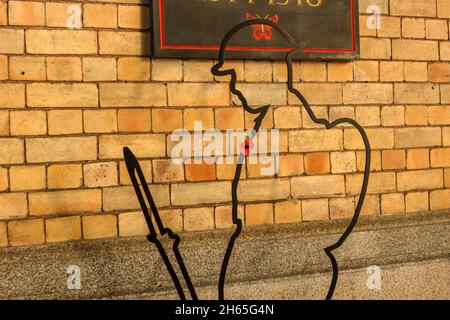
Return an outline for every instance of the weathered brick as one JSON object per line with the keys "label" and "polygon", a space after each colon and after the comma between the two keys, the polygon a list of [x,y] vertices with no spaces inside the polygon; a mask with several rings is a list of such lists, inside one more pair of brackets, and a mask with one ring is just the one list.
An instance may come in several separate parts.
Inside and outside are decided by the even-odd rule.
{"label": "weathered brick", "polygon": [[444,0],[437,0],[437,16],[440,18],[450,18],[450,4],[448,1]]}
{"label": "weathered brick", "polygon": [[342,131],[338,129],[325,130],[324,128],[319,130],[312,130],[290,131],[289,134],[289,148],[291,152],[325,151],[333,151],[342,149],[343,145]]}
{"label": "weathered brick", "polygon": [[10,113],[10,131],[12,136],[19,135],[45,135],[47,132],[47,126],[46,113],[42,111],[14,111]]}
{"label": "weathered brick", "polygon": [[184,170],[182,164],[174,164],[171,160],[167,160],[164,159],[160,160],[153,160],[153,174],[155,182],[165,182],[184,181]]}
{"label": "weathered brick", "polygon": [[422,18],[403,18],[402,21],[402,36],[405,38],[425,38],[425,20]]}
{"label": "weathered brick", "polygon": [[430,162],[429,149],[409,149],[407,153],[407,168],[410,169],[422,169],[429,168],[430,164]]}
{"label": "weathered brick", "polygon": [[127,55],[146,56],[150,54],[150,41],[143,41],[143,39],[150,39],[150,34],[143,32],[121,32],[103,31],[98,32],[99,40],[99,53],[103,55]]}
{"label": "weathered brick", "polygon": [[7,2],[0,2],[0,25],[7,25],[8,21],[7,20]]}
{"label": "weathered brick", "polygon": [[428,119],[430,125],[449,125],[450,123],[450,106],[430,106],[427,111]]}
{"label": "weathered brick", "polygon": [[393,61],[381,61],[380,64],[380,80],[383,82],[400,82],[404,80],[403,62]]}
{"label": "weathered brick", "polygon": [[440,85],[441,95],[441,103],[444,104],[450,104],[450,85],[446,85],[442,84]]}
{"label": "weathered brick", "polygon": [[[361,215],[364,216],[372,215],[376,215],[380,214],[380,202],[379,195],[370,195],[366,197],[361,211]],[[357,203],[357,199],[355,199],[355,203]]]}
{"label": "weathered brick", "polygon": [[[379,194],[394,191],[396,190],[396,177],[394,172],[375,172],[370,174],[369,181],[367,192],[369,194]],[[349,195],[357,195],[361,193],[363,178],[363,174],[359,174],[355,175],[346,175],[346,193]]]}
{"label": "weathered brick", "polygon": [[0,43],[2,43],[2,46],[0,46],[0,53],[7,54],[20,54],[24,52],[24,31],[15,29],[8,29],[2,28],[0,31]]}
{"label": "weathered brick", "polygon": [[[370,145],[372,149],[388,149],[393,148],[394,144],[394,130],[387,128],[370,128],[365,130],[368,137]],[[356,129],[344,129],[344,145],[346,149],[366,149],[364,144],[361,136]]]}
{"label": "weathered brick", "polygon": [[82,74],[81,59],[73,57],[47,57],[47,76],[48,80],[61,81],[82,81]]}
{"label": "weathered brick", "polygon": [[358,84],[353,83],[351,84],[344,84],[343,93],[344,100],[344,104],[391,104],[393,101],[393,88],[391,84],[368,84],[370,83]]}
{"label": "weathered brick", "polygon": [[8,190],[9,186],[9,183],[8,178],[9,180],[8,174],[8,170],[9,169],[0,167],[0,191],[4,191]]}
{"label": "weathered brick", "polygon": [[118,132],[117,125],[117,114],[116,110],[84,110],[83,115],[84,129],[86,133],[98,133],[102,132],[107,133]]}
{"label": "weathered brick", "polygon": [[442,149],[437,149],[431,150],[430,159],[431,157],[431,166],[434,167],[450,167],[450,148],[440,148]]}
{"label": "weathered brick", "polygon": [[146,29],[150,27],[150,15],[149,6],[125,6],[121,5],[117,8],[119,8],[118,15],[119,23],[119,27],[123,28],[138,29]]}
{"label": "weathered brick", "polygon": [[52,110],[48,112],[48,129],[50,135],[71,134],[80,134],[83,132],[82,115],[82,110]]}
{"label": "weathered brick", "polygon": [[379,7],[381,15],[382,14],[388,14],[389,12],[389,1],[387,0],[359,0],[359,12],[365,14],[367,13],[368,9],[370,6],[375,5]]}
{"label": "weathered brick", "polygon": [[428,110],[427,106],[407,106],[405,109],[405,123],[409,126],[424,126],[428,125],[428,116],[427,112]]}
{"label": "weathered brick", "polygon": [[88,3],[83,5],[83,18],[84,26],[88,27],[101,28],[117,28],[117,6],[109,4],[92,4]]}
{"label": "weathered brick", "polygon": [[152,128],[153,132],[169,132],[173,131],[177,129],[181,129],[183,125],[182,110],[166,109],[161,109],[152,109]]}
{"label": "weathered brick", "polygon": [[46,241],[48,243],[60,242],[73,240],[77,240],[81,239],[81,219],[78,215],[73,217],[67,217],[48,219],[45,221]]}
{"label": "weathered brick", "polygon": [[[8,244],[7,225],[6,222],[0,222],[0,247],[6,247]],[[0,10],[1,8],[1,3],[0,5]]]}
{"label": "weathered brick", "polygon": [[95,31],[75,30],[46,30],[30,29],[25,32],[27,53],[38,54],[97,54],[97,34]]}
{"label": "weathered brick", "polygon": [[392,193],[388,194],[382,194],[381,197],[381,210],[382,214],[396,214],[405,212],[405,204],[404,195],[401,193]]}
{"label": "weathered brick", "polygon": [[[229,206],[219,206],[215,208],[215,224],[216,228],[220,229],[224,229],[233,227],[232,216],[232,206],[227,205]],[[244,206],[239,206],[238,209],[238,218],[240,218],[243,222],[244,220]]]}
{"label": "weathered brick", "polygon": [[428,65],[428,80],[432,82],[442,82],[449,83],[450,81],[450,63],[433,63]]}
{"label": "weathered brick", "polygon": [[203,163],[201,164],[186,164],[185,166],[186,178],[187,181],[210,181],[215,180],[216,176],[215,164],[209,164]]}
{"label": "weathered brick", "polygon": [[8,79],[8,57],[5,55],[0,55],[0,80],[4,80]]}
{"label": "weathered brick", "polygon": [[150,78],[151,67],[149,58],[133,57],[125,57],[123,58],[119,58],[117,68],[118,76],[119,80],[134,81],[148,81]]}
{"label": "weathered brick", "polygon": [[94,239],[116,237],[117,235],[117,217],[114,215],[101,215],[83,216],[82,219],[83,239]]}
{"label": "weathered brick", "polygon": [[353,79],[353,64],[350,62],[329,62],[328,65],[328,71],[327,73],[329,82],[343,82],[352,81]]}
{"label": "weathered brick", "polygon": [[420,0],[411,1],[409,0],[397,0],[395,1],[391,1],[390,11],[391,15],[408,16],[419,16],[436,17],[436,1]]}
{"label": "weathered brick", "polygon": [[278,176],[282,177],[300,175],[304,173],[303,162],[303,156],[301,155],[297,155],[289,154],[287,155],[281,155],[279,158],[279,168],[277,174]]}
{"label": "weathered brick", "polygon": [[60,165],[50,165],[47,170],[47,174],[48,188],[51,189],[79,188],[82,184],[82,173],[81,164],[64,164]]}
{"label": "weathered brick", "polygon": [[378,81],[379,79],[379,65],[378,61],[372,61],[363,60],[359,61],[354,62],[354,73],[355,81]]}
{"label": "weathered brick", "polygon": [[449,209],[450,207],[450,189],[446,189],[444,190],[440,190],[434,191],[430,193],[430,209],[433,210],[440,210]]}
{"label": "weathered brick", "polygon": [[99,159],[114,158],[123,158],[123,147],[129,147],[137,157],[161,157],[165,156],[165,142],[164,135],[160,134],[143,134],[139,135],[115,135],[101,136],[99,139]]}
{"label": "weathered brick", "polygon": [[238,187],[238,198],[242,201],[260,201],[269,200],[286,199],[289,195],[290,191],[289,180],[284,178],[279,179],[263,180],[249,180],[241,181]]}
{"label": "weathered brick", "polygon": [[[175,184],[171,186],[171,203],[174,205],[191,205],[215,203],[229,202],[231,198],[230,194],[231,186],[230,182],[211,182],[193,183]],[[210,190],[216,190],[212,194]]]}
{"label": "weathered brick", "polygon": [[[364,127],[373,126],[380,126],[381,119],[380,116],[380,108],[378,107],[372,107],[368,106],[363,109],[364,108],[356,108],[356,120],[360,125]],[[351,118],[355,118],[353,117],[348,117]]]}
{"label": "weathered brick", "polygon": [[305,168],[305,172],[309,175],[329,173],[330,171],[330,160],[329,153],[325,152],[321,152],[323,153],[310,153],[306,154],[304,158]]}
{"label": "weathered brick", "polygon": [[411,83],[407,84],[399,83],[394,84],[394,102],[397,104],[428,104],[439,103],[439,89],[437,86],[430,84],[413,84]]}
{"label": "weathered brick", "polygon": [[274,220],[273,203],[262,203],[260,204],[251,204],[245,206],[245,221],[246,225],[256,225],[269,224],[273,224]]}
{"label": "weathered brick", "polygon": [[311,61],[303,61],[305,62],[301,62],[301,80],[306,81],[314,81],[318,82],[323,81],[321,82],[326,81],[327,75],[326,71],[327,71],[325,62]]}
{"label": "weathered brick", "polygon": [[[370,171],[381,171],[381,151],[371,151],[371,156]],[[364,171],[365,167],[366,152],[364,151],[358,151],[356,152],[357,158],[357,170],[360,171]]]}
{"label": "weathered brick", "polygon": [[377,30],[378,32],[378,36],[380,37],[384,37],[397,38],[401,37],[401,19],[396,17],[391,17],[381,16],[381,22],[382,28]]}
{"label": "weathered brick", "polygon": [[406,212],[424,212],[429,210],[428,197],[428,192],[410,192],[412,193],[407,193],[405,197],[406,208]]}
{"label": "weathered brick", "polygon": [[34,245],[43,244],[45,241],[44,220],[40,219],[34,219],[32,220],[28,220],[10,221],[8,224],[8,228],[9,242],[11,246],[17,246]]}
{"label": "weathered brick", "polygon": [[170,106],[228,106],[230,102],[228,88],[227,84],[199,83],[170,83],[168,86],[168,102]]}
{"label": "weathered brick", "polygon": [[9,17],[9,25],[14,25],[41,26],[45,24],[45,16],[44,3],[31,1],[8,1]]}
{"label": "weathered brick", "polygon": [[0,96],[4,97],[8,97],[8,99],[0,99],[0,108],[25,108],[25,85],[21,84],[13,84],[5,83],[0,85]]}
{"label": "weathered brick", "polygon": [[77,161],[95,160],[97,157],[97,141],[95,137],[68,137],[66,138],[33,138],[27,139],[27,147],[26,149],[27,161],[32,163],[39,162]]}
{"label": "weathered brick", "polygon": [[381,112],[381,122],[382,126],[403,126],[405,122],[405,118],[404,116],[405,112],[403,106],[385,106],[387,107],[382,107]]}
{"label": "weathered brick", "polygon": [[183,127],[187,130],[194,131],[194,122],[198,121],[202,123],[202,128],[206,130],[214,128],[214,114],[212,109],[200,108],[187,108],[183,110]]}
{"label": "weathered brick", "polygon": [[[312,105],[337,105],[342,104],[342,84],[338,83],[303,83],[299,84],[294,84],[294,88],[298,90],[308,101]],[[288,99],[289,104],[294,105],[302,105],[301,101],[293,94],[289,92]],[[258,93],[262,96],[260,99],[261,104],[267,104],[271,102],[264,102],[263,96],[265,92],[272,92],[269,87],[265,90]],[[281,102],[280,105],[284,105]],[[275,105],[274,103],[271,104]]]}
{"label": "weathered brick", "polygon": [[354,152],[332,152],[331,155],[331,172],[334,173],[344,173],[355,172],[356,170],[356,156]]}
{"label": "weathered brick", "polygon": [[92,190],[79,190],[63,191],[41,192],[29,194],[29,207],[30,215],[37,216],[60,214],[65,214],[89,212],[97,212],[101,211],[101,190],[90,189]]}
{"label": "weathered brick", "polygon": [[442,170],[420,170],[416,171],[411,171],[401,172],[397,173],[397,189],[400,191],[411,191],[416,190],[435,189],[443,187],[443,179]]}
{"label": "weathered brick", "polygon": [[96,84],[81,84],[77,83],[69,84],[34,83],[27,85],[27,103],[29,107],[51,108],[62,107],[98,107],[98,96]]}
{"label": "weathered brick", "polygon": [[392,42],[392,55],[393,59],[398,60],[411,60],[428,61],[439,60],[439,47],[437,41],[414,40],[400,39],[393,39]]}
{"label": "weathered brick", "polygon": [[434,127],[427,128],[405,128],[395,129],[395,147],[398,148],[420,147],[433,146],[440,146],[442,142],[441,137],[441,129]]}
{"label": "weathered brick", "polygon": [[275,109],[274,114],[275,127],[280,129],[285,128],[300,128],[302,123],[301,116],[301,111],[299,108],[295,107],[282,107]]}
{"label": "weathered brick", "polygon": [[[139,163],[143,172],[144,175],[148,183],[150,183],[153,181],[152,166],[151,160],[140,160]],[[120,180],[120,184],[125,185],[132,185],[131,180],[129,175],[128,170],[124,161],[121,161],[119,164]]]}
{"label": "weathered brick", "polygon": [[143,214],[140,210],[139,212],[128,212],[119,214],[118,219],[119,232],[119,236],[123,237],[134,236],[143,236],[149,234],[149,230]]}
{"label": "weathered brick", "polygon": [[46,76],[45,57],[20,56],[14,57],[9,57],[9,75],[11,80],[24,80],[22,81],[34,80],[38,81],[42,80],[46,80]]}
{"label": "weathered brick", "polygon": [[201,208],[185,209],[183,213],[184,215],[184,230],[189,231],[197,231],[210,230],[214,229],[214,207],[204,207],[206,208]]}
{"label": "weathered brick", "polygon": [[[211,74],[211,69],[213,65],[213,61],[209,60],[183,60],[184,74],[184,82],[209,82],[213,81],[214,77],[212,73]],[[272,74],[271,69],[270,70],[270,82]]]}
{"label": "weathered brick", "polygon": [[2,193],[0,196],[0,203],[2,204],[0,207],[0,220],[5,219],[19,218],[26,217],[28,205],[27,204],[27,198],[25,193]]}
{"label": "weathered brick", "polygon": [[448,38],[448,21],[442,20],[426,20],[426,38],[428,39],[443,40],[447,40]]}
{"label": "weathered brick", "polygon": [[360,59],[391,59],[391,39],[382,39],[368,38],[362,37],[360,40]]}
{"label": "weathered brick", "polygon": [[[133,186],[124,186],[123,187],[103,188],[103,209],[108,212],[112,211],[123,210],[128,210],[141,209],[138,201]],[[149,188],[156,205],[158,208],[167,207],[169,204],[169,187],[166,185],[149,185]]]}
{"label": "weathered brick", "polygon": [[355,209],[354,199],[352,198],[334,198],[329,200],[330,212],[330,218],[333,219],[345,219],[350,218],[353,216]]}
{"label": "weathered brick", "polygon": [[153,81],[181,81],[183,77],[183,72],[182,61],[178,59],[152,59],[151,77]]}
{"label": "weathered brick", "polygon": [[[73,3],[60,3],[48,2],[45,4],[46,8],[46,25],[50,27],[82,27],[82,21],[81,17],[77,21],[78,15],[77,14],[82,12],[81,4]],[[72,19],[68,19],[70,15]],[[73,8],[77,7],[77,9]]]}
{"label": "weathered brick", "polygon": [[426,82],[428,77],[427,64],[426,62],[405,62],[404,65],[404,69],[405,79],[406,81],[417,82]]}
{"label": "weathered brick", "polygon": [[4,138],[0,138],[0,164],[15,164],[24,162],[24,142],[22,139]]}
{"label": "weathered brick", "polygon": [[83,58],[83,81],[112,81],[116,80],[116,60],[113,58]]}
{"label": "weathered brick", "polygon": [[275,213],[274,214],[275,219],[275,223],[293,223],[301,221],[301,201],[295,200],[291,200],[293,201],[288,201],[276,202],[274,206]]}
{"label": "weathered brick", "polygon": [[215,109],[215,127],[220,130],[235,129],[240,129],[244,128],[244,112],[242,108],[232,107],[222,108]]}
{"label": "weathered brick", "polygon": [[0,111],[0,136],[8,136],[10,131],[9,111]]}
{"label": "weathered brick", "polygon": [[388,170],[403,169],[406,167],[405,150],[383,150],[382,153],[382,166],[383,170]]}
{"label": "weathered brick", "polygon": [[101,187],[117,185],[118,181],[117,164],[114,162],[104,162],[100,163],[85,164],[83,167],[84,179],[84,185],[88,187]]}
{"label": "weathered brick", "polygon": [[328,199],[315,199],[313,200],[306,200],[302,201],[302,221],[320,221],[329,220],[329,216]]}
{"label": "weathered brick", "polygon": [[150,109],[120,109],[118,112],[118,127],[120,132],[149,132],[151,128],[151,124]]}
{"label": "weathered brick", "polygon": [[14,166],[9,169],[10,179],[10,187],[11,191],[36,190],[45,189],[46,185],[46,173],[45,166]]}
{"label": "weathered brick", "polygon": [[291,193],[293,197],[298,198],[303,198],[320,196],[335,195],[341,195],[345,193],[344,177],[340,175],[325,175],[321,176],[315,176],[295,177],[291,178]]}
{"label": "weathered brick", "polygon": [[444,171],[444,175],[445,187],[448,188],[450,187],[450,169],[445,169]]}
{"label": "weathered brick", "polygon": [[167,106],[166,88],[164,84],[150,83],[104,83],[100,85],[100,103],[101,107],[138,107],[161,106]]}
{"label": "weathered brick", "polygon": [[444,127],[442,128],[443,132],[443,145],[446,146],[450,146],[450,128],[446,127]]}

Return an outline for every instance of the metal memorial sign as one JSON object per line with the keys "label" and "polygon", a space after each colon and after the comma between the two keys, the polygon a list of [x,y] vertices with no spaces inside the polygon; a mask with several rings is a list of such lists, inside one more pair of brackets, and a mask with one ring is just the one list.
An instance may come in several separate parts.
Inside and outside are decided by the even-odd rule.
{"label": "metal memorial sign", "polygon": [[[256,19],[262,19],[270,21],[282,27],[298,41],[304,44],[305,48],[301,55],[295,58],[306,59],[345,60],[357,58],[359,53],[358,0],[152,0],[153,50],[153,55],[157,57],[202,58],[216,58],[219,50],[219,45],[225,33],[232,27],[244,21]],[[250,26],[240,32],[227,48],[227,58],[246,59],[283,59],[292,46],[270,26],[262,24]]]}

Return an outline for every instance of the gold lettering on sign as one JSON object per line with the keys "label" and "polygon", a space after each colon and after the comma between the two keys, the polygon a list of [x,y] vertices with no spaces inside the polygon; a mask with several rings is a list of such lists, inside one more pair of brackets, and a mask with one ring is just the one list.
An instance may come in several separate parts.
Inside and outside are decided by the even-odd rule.
{"label": "gold lettering on sign", "polygon": [[[267,4],[272,6],[275,5],[282,6],[286,6],[290,4],[290,3],[294,3],[297,2],[297,6],[300,7],[304,5],[304,4],[308,6],[309,7],[315,8],[319,7],[323,4],[323,0],[265,0],[263,1],[267,1]],[[243,0],[246,1],[249,5],[253,5],[255,4],[255,0]],[[235,3],[238,1],[236,0],[225,0],[226,2],[231,3]],[[209,2],[212,2],[217,3],[223,1],[221,0],[209,0]]]}

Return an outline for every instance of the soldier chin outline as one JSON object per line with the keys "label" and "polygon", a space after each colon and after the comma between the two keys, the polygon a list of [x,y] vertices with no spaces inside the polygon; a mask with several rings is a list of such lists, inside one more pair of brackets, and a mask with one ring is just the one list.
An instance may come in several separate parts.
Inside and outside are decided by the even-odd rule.
{"label": "soldier chin outline", "polygon": [[[278,31],[287,41],[291,45],[293,49],[287,53],[286,58],[288,77],[287,83],[289,92],[295,95],[302,103],[312,121],[318,124],[324,125],[326,129],[331,129],[341,124],[349,124],[356,128],[360,134],[364,142],[365,148],[365,164],[363,181],[360,194],[356,208],[350,223],[343,233],[335,243],[323,249],[331,262],[333,275],[328,292],[325,299],[331,300],[335,290],[339,273],[338,264],[332,252],[339,248],[345,241],[353,230],[359,218],[366,195],[370,172],[371,152],[370,144],[366,133],[360,124],[354,120],[349,118],[340,118],[330,122],[326,119],[316,117],[307,100],[293,85],[293,75],[292,60],[295,55],[301,55],[305,47],[305,44],[296,42],[288,32],[277,24],[271,21],[264,19],[253,19],[241,23],[230,29],[223,39],[220,48],[219,57],[219,61],[211,70],[212,74],[216,76],[231,76],[230,84],[230,91],[239,98],[245,111],[254,114],[258,114],[255,120],[254,132],[258,131],[270,105],[257,108],[250,107],[244,95],[236,87],[237,77],[235,69],[229,69],[221,70],[225,62],[225,55],[227,46],[230,40],[237,32],[246,27],[257,25],[265,25]],[[219,300],[224,300],[224,289],[227,269],[234,245],[242,230],[242,222],[238,217],[238,207],[237,188],[239,183],[242,166],[242,161],[238,161],[232,186],[232,220],[236,228],[229,241],[222,265],[219,279],[218,290]],[[241,152],[238,158],[245,157]]]}

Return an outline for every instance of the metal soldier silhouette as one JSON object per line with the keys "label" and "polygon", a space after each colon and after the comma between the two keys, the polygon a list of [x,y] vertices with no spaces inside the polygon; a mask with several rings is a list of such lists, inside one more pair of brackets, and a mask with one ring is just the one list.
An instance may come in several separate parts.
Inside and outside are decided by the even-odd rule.
{"label": "metal soldier silhouette", "polygon": [[[293,57],[301,54],[305,44],[296,42],[287,31],[274,22],[263,19],[253,19],[241,23],[229,30],[222,41],[219,54],[219,61],[210,71],[216,76],[231,76],[229,85],[231,93],[238,97],[245,111],[256,116],[253,129],[245,141],[245,148],[239,152],[236,168],[231,190],[232,202],[232,221],[235,229],[229,240],[220,271],[218,287],[218,297],[220,301],[225,299],[224,293],[227,269],[235,243],[242,230],[242,221],[238,216],[238,195],[237,191],[243,164],[248,153],[249,145],[261,126],[263,120],[266,115],[270,105],[254,108],[249,105],[247,99],[236,87],[237,75],[234,69],[222,69],[225,63],[225,55],[229,42],[236,33],[246,27],[258,25],[265,25],[279,32],[286,40],[293,49],[286,54],[286,60],[288,80],[287,84],[288,90],[300,100],[312,121],[323,126],[328,130],[342,124],[350,124],[358,130],[364,142],[366,155],[363,181],[360,196],[351,221],[343,233],[335,243],[323,249],[331,262],[333,273],[326,299],[328,300],[332,298],[337,282],[339,273],[338,264],[332,252],[340,247],[352,232],[358,220],[364,201],[368,185],[371,157],[369,140],[364,130],[355,120],[348,118],[340,118],[330,122],[326,119],[317,117],[314,113],[305,97],[294,87],[292,61]],[[141,169],[137,160],[129,148],[124,148],[125,161],[138,199],[150,231],[150,235],[146,238],[156,245],[170,274],[179,295],[183,301],[187,298],[180,283],[184,282],[190,293],[192,299],[197,300],[198,298],[178,248],[181,239],[169,229],[164,227],[162,223]],[[157,237],[158,233],[153,224],[155,220],[159,232],[162,236],[167,235],[173,240],[172,249],[182,274],[180,278],[176,273],[161,243]],[[154,218],[153,221],[145,200],[144,195],[147,199]],[[140,189],[138,177],[141,183],[145,194]]]}

